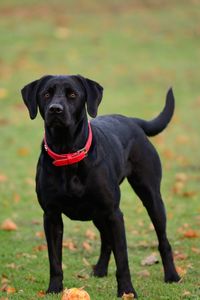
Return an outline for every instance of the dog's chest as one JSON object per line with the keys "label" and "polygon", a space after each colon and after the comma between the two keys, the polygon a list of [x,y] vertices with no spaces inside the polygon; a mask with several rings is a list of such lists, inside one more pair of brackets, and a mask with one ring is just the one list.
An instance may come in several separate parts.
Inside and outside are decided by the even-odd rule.
{"label": "dog's chest", "polygon": [[74,197],[79,198],[83,197],[83,196],[85,192],[86,182],[86,178],[83,178],[82,174],[78,173],[78,170],[71,168],[73,169],[68,169],[66,168],[61,174],[60,172],[60,176],[56,176],[57,180],[56,186],[55,187],[59,190],[59,194],[60,194],[65,197],[74,198]]}
{"label": "dog's chest", "polygon": [[76,174],[70,174],[70,176],[67,175],[64,180],[63,185],[63,189],[61,198],[61,202],[62,212],[66,215],[71,219],[76,220],[91,220],[93,216],[95,209],[96,209],[93,204],[89,196],[86,192],[86,183],[84,179]]}

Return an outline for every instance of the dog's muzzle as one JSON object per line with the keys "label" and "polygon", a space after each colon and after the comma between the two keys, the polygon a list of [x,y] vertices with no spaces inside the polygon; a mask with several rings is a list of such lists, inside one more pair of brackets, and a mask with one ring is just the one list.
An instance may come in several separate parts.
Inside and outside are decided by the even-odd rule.
{"label": "dog's muzzle", "polygon": [[57,115],[62,114],[64,110],[63,106],[60,104],[52,104],[50,105],[48,110],[49,114],[54,115],[52,114]]}

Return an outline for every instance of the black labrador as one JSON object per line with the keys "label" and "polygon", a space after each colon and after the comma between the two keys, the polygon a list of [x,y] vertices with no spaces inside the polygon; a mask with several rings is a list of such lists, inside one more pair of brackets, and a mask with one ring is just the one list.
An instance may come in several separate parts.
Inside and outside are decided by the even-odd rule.
{"label": "black labrador", "polygon": [[[47,242],[50,267],[50,280],[47,292],[52,293],[58,293],[63,289],[62,252],[63,225],[61,213],[73,220],[92,221],[99,231],[101,240],[101,249],[98,261],[94,267],[93,274],[98,277],[106,276],[111,252],[114,254],[116,265],[116,275],[118,287],[118,296],[121,297],[125,293],[132,293],[137,296],[132,284],[128,262],[127,249],[123,215],[119,207],[120,201],[120,185],[126,177],[135,192],[139,197],[146,208],[153,224],[158,238],[160,255],[162,260],[166,282],[178,282],[180,278],[176,271],[173,259],[172,250],[166,235],[166,215],[160,191],[161,175],[161,166],[158,154],[146,136],[153,136],[161,132],[167,125],[172,117],[174,109],[174,99],[172,89],[168,91],[164,109],[156,118],[150,121],[118,115],[111,115],[96,117],[98,106],[102,100],[103,88],[96,82],[81,76],[55,76],[47,75],[38,80],[31,82],[22,89],[22,97],[29,111],[31,120],[36,117],[38,108],[44,121],[45,129],[45,135],[37,167],[36,184],[36,189],[39,202],[44,212],[44,228]],[[87,112],[94,120],[88,123]]]}

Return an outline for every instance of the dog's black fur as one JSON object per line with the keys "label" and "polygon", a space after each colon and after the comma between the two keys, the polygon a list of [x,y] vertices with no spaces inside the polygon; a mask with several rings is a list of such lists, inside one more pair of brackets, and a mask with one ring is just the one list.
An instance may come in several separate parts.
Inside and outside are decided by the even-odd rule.
{"label": "dog's black fur", "polygon": [[[174,109],[174,102],[173,93],[170,88],[167,95],[165,107],[158,117],[150,121],[117,115],[100,116],[91,121],[93,136],[92,145],[86,158],[80,162],[69,166],[55,167],[43,146],[37,167],[36,188],[39,202],[44,212],[44,227],[47,241],[50,267],[50,280],[48,292],[58,293],[63,289],[62,252],[62,242],[63,230],[62,213],[74,220],[92,220],[94,224],[99,230],[101,239],[101,250],[99,259],[93,270],[93,274],[99,277],[106,276],[111,252],[114,253],[117,268],[116,275],[118,286],[118,297],[126,293],[134,293],[138,297],[132,285],[128,262],[126,239],[124,226],[123,215],[119,208],[120,198],[120,183],[126,178],[146,208],[154,226],[158,239],[160,252],[164,269],[165,282],[177,282],[180,278],[175,269],[171,247],[168,241],[166,233],[166,218],[164,206],[160,192],[161,172],[161,165],[157,152],[146,136],[154,136],[163,130],[171,119]],[[77,151],[85,145],[88,134],[88,122],[86,110],[91,117],[96,117],[98,106],[102,100],[103,89],[98,83],[80,76],[54,76],[48,75],[27,85],[22,90],[22,97],[29,110],[31,119],[36,118],[38,106],[41,115],[44,120],[47,143],[52,150],[59,154]]]}

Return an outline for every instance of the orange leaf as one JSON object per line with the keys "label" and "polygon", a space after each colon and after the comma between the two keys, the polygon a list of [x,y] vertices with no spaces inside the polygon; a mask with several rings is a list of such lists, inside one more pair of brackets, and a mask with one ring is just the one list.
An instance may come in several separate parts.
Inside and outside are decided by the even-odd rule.
{"label": "orange leaf", "polygon": [[44,231],[40,231],[36,232],[35,236],[39,238],[42,238],[42,240],[45,236]]}
{"label": "orange leaf", "polygon": [[192,252],[193,252],[197,254],[200,254],[200,249],[198,248],[193,247],[191,248]]}
{"label": "orange leaf", "polygon": [[93,230],[89,229],[87,229],[85,235],[88,239],[92,240],[96,239],[96,234]]}
{"label": "orange leaf", "polygon": [[178,135],[176,138],[176,142],[180,144],[187,144],[188,143],[190,139],[189,140],[189,136],[185,135]]}
{"label": "orange leaf", "polygon": [[16,289],[14,287],[8,286],[6,290],[7,294],[12,294],[16,293]]}
{"label": "orange leaf", "polygon": [[176,270],[180,276],[184,276],[187,272],[187,270],[179,266],[176,266]]}
{"label": "orange leaf", "polygon": [[77,248],[74,242],[70,240],[66,240],[68,241],[63,241],[63,247],[72,251],[76,250]]}
{"label": "orange leaf", "polygon": [[29,150],[29,149],[25,147],[22,147],[18,149],[18,155],[22,157],[28,156],[30,151]]}
{"label": "orange leaf", "polygon": [[0,174],[0,184],[2,181],[2,183],[7,181],[8,179],[6,175],[2,174]]}
{"label": "orange leaf", "polygon": [[65,39],[69,36],[70,32],[68,28],[66,27],[58,27],[55,32],[55,36],[59,39]]}
{"label": "orange leaf", "polygon": [[184,187],[184,183],[182,181],[179,181],[175,182],[175,183],[172,189],[173,193],[177,195],[181,195],[182,193],[182,191]]}
{"label": "orange leaf", "polygon": [[13,198],[13,199],[16,204],[20,202],[20,195],[16,193],[14,193]]}
{"label": "orange leaf", "polygon": [[4,88],[0,88],[0,99],[2,99],[6,97],[7,95],[7,90]]}
{"label": "orange leaf", "polygon": [[182,193],[182,196],[188,198],[189,198],[193,197],[197,195],[197,192],[195,191],[186,191]]}
{"label": "orange leaf", "polygon": [[91,245],[86,241],[85,240],[82,244],[83,248],[87,251],[91,251]]}
{"label": "orange leaf", "polygon": [[195,238],[199,237],[199,233],[196,231],[192,229],[188,229],[190,230],[184,232],[183,236],[186,238]]}
{"label": "orange leaf", "polygon": [[39,291],[37,294],[37,295],[40,299],[40,297],[45,297],[46,293],[43,291]]}
{"label": "orange leaf", "polygon": [[175,177],[176,181],[183,182],[187,181],[188,177],[187,174],[186,174],[182,172],[178,173],[175,175]]}
{"label": "orange leaf", "polygon": [[47,245],[45,244],[41,244],[43,245],[39,245],[35,247],[34,248],[35,251],[43,251],[47,249]]}
{"label": "orange leaf", "polygon": [[174,159],[175,156],[173,152],[169,149],[165,149],[163,152],[163,156],[168,159],[170,160]]}
{"label": "orange leaf", "polygon": [[183,260],[187,259],[188,256],[186,254],[176,251],[174,254],[174,259],[179,260]]}
{"label": "orange leaf", "polygon": [[6,231],[13,231],[17,230],[17,226],[11,219],[7,219],[2,223],[1,228],[2,229]]}

